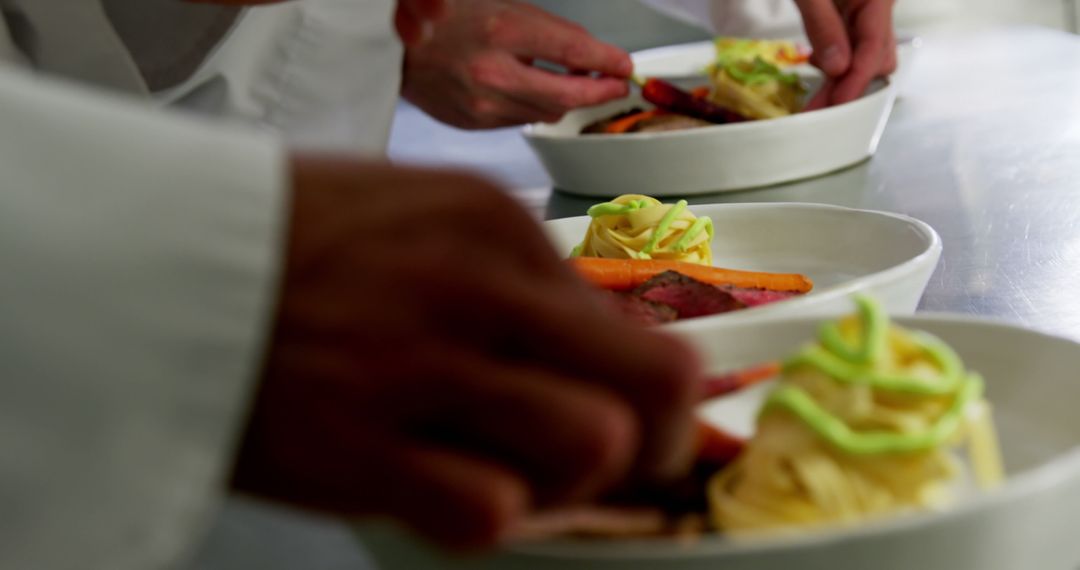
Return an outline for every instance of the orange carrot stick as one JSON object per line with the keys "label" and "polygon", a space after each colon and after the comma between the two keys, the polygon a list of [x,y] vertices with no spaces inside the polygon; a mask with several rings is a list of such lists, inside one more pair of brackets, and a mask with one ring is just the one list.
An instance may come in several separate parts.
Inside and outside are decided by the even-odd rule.
{"label": "orange carrot stick", "polygon": [[669,260],[614,259],[588,257],[575,257],[568,261],[584,279],[601,288],[618,291],[632,289],[665,271],[675,271],[691,278],[715,285],[729,285],[742,288],[764,289],[774,291],[805,293],[813,288],[813,281],[804,275],[744,271]]}
{"label": "orange carrot stick", "polygon": [[654,109],[653,110],[645,111],[628,116],[614,121],[607,126],[603,131],[607,134],[621,134],[628,131],[641,121],[660,115],[664,113],[662,110]]}
{"label": "orange carrot stick", "polygon": [[740,370],[706,378],[703,388],[703,400],[707,400],[733,393],[769,379],[779,374],[781,367],[779,362],[769,362]]}

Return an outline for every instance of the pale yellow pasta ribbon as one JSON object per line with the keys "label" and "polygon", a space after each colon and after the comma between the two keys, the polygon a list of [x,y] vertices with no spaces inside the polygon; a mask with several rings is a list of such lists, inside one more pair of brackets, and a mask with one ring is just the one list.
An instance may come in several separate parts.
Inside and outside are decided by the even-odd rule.
{"label": "pale yellow pasta ribbon", "polygon": [[596,257],[620,259],[659,259],[712,265],[711,243],[713,235],[712,221],[707,217],[697,217],[688,209],[686,201],[680,201],[675,204],[666,204],[647,196],[630,194],[621,196],[609,202],[595,205],[588,211],[592,219],[583,241],[573,252],[574,256]]}

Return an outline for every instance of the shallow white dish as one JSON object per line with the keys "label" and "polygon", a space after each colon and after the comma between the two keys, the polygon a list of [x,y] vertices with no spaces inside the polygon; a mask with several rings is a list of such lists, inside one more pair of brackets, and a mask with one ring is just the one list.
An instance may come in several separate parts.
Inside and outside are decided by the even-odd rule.
{"label": "shallow white dish", "polygon": [[[1080,344],[999,323],[954,316],[930,315],[897,319],[900,324],[939,335],[956,349],[969,369],[981,372],[986,378],[988,395],[994,406],[1009,482],[996,492],[971,498],[945,512],[902,516],[853,528],[737,541],[715,535],[689,545],[667,540],[594,542],[567,540],[510,546],[488,558],[445,558],[417,542],[392,531],[368,529],[362,533],[373,555],[385,570],[422,568],[532,570],[578,569],[587,570],[817,570],[821,569],[930,570],[1075,570],[1080,563],[1080,544],[1075,535],[1080,523],[1080,421],[1076,420],[1075,402],[1080,401]],[[815,335],[818,320],[796,319],[735,326],[718,322],[693,336],[711,366],[722,369],[783,357]],[[729,408],[742,409],[745,417],[757,409],[753,393],[726,403]],[[702,413],[711,418],[721,408],[708,406]]]}
{"label": "shallow white dish", "polygon": [[[895,84],[879,80],[858,100],[838,106],[776,119],[714,126],[682,131],[617,135],[579,135],[581,129],[589,123],[635,107],[650,107],[637,94],[625,99],[568,113],[559,123],[526,125],[523,135],[544,164],[558,189],[588,196],[613,196],[625,193],[639,193],[657,196],[691,195],[752,188],[818,176],[858,163],[874,154],[896,97]],[[698,80],[679,81],[685,86],[706,84],[700,73],[701,44],[656,49],[651,57],[639,56],[644,62],[640,71],[669,68],[667,75],[678,76],[689,69],[698,68]],[[820,73],[806,65],[797,69],[814,92],[821,82]]]}
{"label": "shallow white dish", "polygon": [[[710,325],[713,321],[742,322],[781,317],[834,315],[849,310],[848,296],[854,293],[873,294],[892,314],[909,314],[914,312],[941,255],[941,239],[929,225],[909,217],[896,214],[824,205],[784,203],[694,205],[689,208],[695,215],[712,217],[715,229],[712,245],[715,265],[734,269],[805,274],[815,282],[814,289],[807,295],[778,303],[714,316],[687,320],[667,325],[674,330],[692,333]],[[583,216],[549,221],[543,225],[558,253],[567,255],[582,239],[591,220]]]}

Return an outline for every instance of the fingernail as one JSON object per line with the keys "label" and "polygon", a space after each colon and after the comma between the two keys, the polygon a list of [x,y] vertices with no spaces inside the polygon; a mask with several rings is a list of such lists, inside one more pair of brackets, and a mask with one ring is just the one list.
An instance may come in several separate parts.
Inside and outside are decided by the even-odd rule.
{"label": "fingernail", "polygon": [[830,75],[837,75],[846,71],[846,64],[843,52],[839,45],[831,45],[824,50],[821,56],[820,62],[823,71]]}

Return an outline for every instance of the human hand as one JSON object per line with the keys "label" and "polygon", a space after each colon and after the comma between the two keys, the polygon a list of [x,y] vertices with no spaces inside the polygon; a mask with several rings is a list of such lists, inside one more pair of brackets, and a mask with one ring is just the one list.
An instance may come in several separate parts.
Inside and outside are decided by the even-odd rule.
{"label": "human hand", "polygon": [[619,482],[680,476],[689,466],[695,443],[692,411],[699,394],[699,364],[689,348],[662,333],[641,329],[615,314],[555,255],[535,222],[508,197],[487,183],[466,175],[311,157],[294,160],[295,191],[283,286],[262,384],[233,477],[236,489],[341,514],[391,515],[445,545],[468,547],[491,545],[535,509],[594,498]]}
{"label": "human hand", "polygon": [[[627,80],[632,72],[632,61],[624,51],[595,39],[583,27],[553,15],[527,3],[510,0],[471,0],[452,3],[429,39],[406,50],[403,91],[404,96],[436,119],[458,127],[472,129],[489,128],[541,121],[553,122],[574,108],[599,104],[626,96],[629,90]],[[534,60],[545,60],[563,66],[571,72],[565,75],[533,67]]]}
{"label": "human hand", "polygon": [[406,46],[415,45],[424,41],[429,37],[433,23],[438,21],[444,16],[447,9],[447,0],[399,0],[395,16],[395,26],[402,41]]}
{"label": "human hand", "polygon": [[887,75],[896,70],[897,54],[892,12],[895,0],[795,0],[803,18],[806,31],[814,50],[811,62],[827,75],[826,83],[809,105],[810,109],[849,102],[862,96],[873,79]]}

